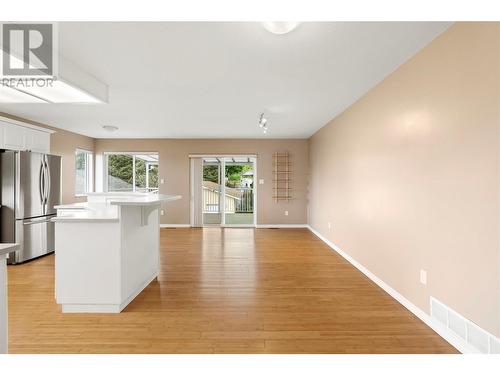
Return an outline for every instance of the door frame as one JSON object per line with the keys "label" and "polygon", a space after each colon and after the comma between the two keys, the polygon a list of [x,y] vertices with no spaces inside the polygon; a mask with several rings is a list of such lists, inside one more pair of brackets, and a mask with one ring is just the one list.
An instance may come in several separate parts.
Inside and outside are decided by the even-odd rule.
{"label": "door frame", "polygon": [[[257,172],[257,163],[258,159],[257,154],[189,154],[189,158],[195,157],[203,159],[206,158],[220,158],[221,160],[220,174],[221,184],[221,192],[220,192],[222,199],[219,199],[219,209],[221,213],[221,224],[208,224],[202,223],[202,227],[217,227],[240,228],[253,228],[257,227],[257,187],[258,183]],[[233,157],[246,157],[252,159],[254,175],[253,200],[253,224],[226,224],[225,219],[225,158],[230,158]],[[202,174],[203,172],[203,165],[202,167]]]}

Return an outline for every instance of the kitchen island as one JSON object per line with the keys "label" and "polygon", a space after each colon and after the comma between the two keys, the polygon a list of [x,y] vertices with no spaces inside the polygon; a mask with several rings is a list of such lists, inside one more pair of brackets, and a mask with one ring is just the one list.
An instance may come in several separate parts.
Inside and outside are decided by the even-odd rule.
{"label": "kitchen island", "polygon": [[158,276],[159,267],[160,231],[160,208],[162,203],[179,199],[181,196],[157,194],[122,193],[95,193],[87,195],[87,202],[68,205],[56,205],[57,215],[53,220],[55,224],[55,260],[56,302],[62,305],[62,313],[119,313],[152,281]]}
{"label": "kitchen island", "polygon": [[8,347],[8,328],[7,285],[7,279],[6,258],[7,254],[18,249],[18,244],[6,243],[0,243],[0,354],[4,354],[7,353]]}

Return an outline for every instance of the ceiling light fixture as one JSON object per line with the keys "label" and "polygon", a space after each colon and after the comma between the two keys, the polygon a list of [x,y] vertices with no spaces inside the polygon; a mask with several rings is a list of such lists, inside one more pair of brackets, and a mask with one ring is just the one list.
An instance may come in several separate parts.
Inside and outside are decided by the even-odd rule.
{"label": "ceiling light fixture", "polygon": [[60,80],[55,80],[50,83],[52,84],[42,87],[37,87],[36,85],[32,87],[28,87],[16,88],[16,90],[29,95],[46,101],[50,103],[87,103],[94,104],[101,103],[101,101],[90,94],[72,85]]}
{"label": "ceiling light fixture", "polygon": [[261,128],[265,126],[266,126],[267,120],[264,116],[264,114],[263,112],[260,116],[259,124],[259,128],[260,126]]}
{"label": "ceiling light fixture", "polygon": [[262,24],[265,29],[270,32],[274,34],[281,35],[286,34],[294,30],[301,23],[297,22],[263,22]]}
{"label": "ceiling light fixture", "polygon": [[264,134],[266,134],[268,130],[267,124],[268,120],[264,117],[264,113],[263,112],[260,116],[259,122],[259,126],[262,130]]}
{"label": "ceiling light fixture", "polygon": [[119,129],[117,126],[109,125],[103,125],[102,128],[107,131],[112,132],[113,132]]}
{"label": "ceiling light fixture", "polygon": [[47,101],[42,99],[17,90],[6,86],[0,86],[0,103],[47,103]]}
{"label": "ceiling light fixture", "polygon": [[[61,58],[58,62],[58,72],[57,77],[48,77],[41,73],[40,78],[37,76],[33,78],[19,78],[11,80],[7,80],[7,83],[3,83],[0,89],[0,103],[61,103],[84,104],[96,104],[108,102],[108,87],[103,83],[66,60]],[[9,53],[9,57],[14,64],[23,66],[23,61],[14,55]],[[3,51],[0,45],[0,52]]]}

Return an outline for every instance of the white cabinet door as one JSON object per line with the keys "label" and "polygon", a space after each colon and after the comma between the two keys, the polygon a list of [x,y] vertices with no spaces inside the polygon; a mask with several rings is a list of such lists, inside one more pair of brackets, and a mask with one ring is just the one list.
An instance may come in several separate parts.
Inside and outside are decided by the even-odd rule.
{"label": "white cabinet door", "polygon": [[50,153],[50,133],[43,131],[4,122],[0,122],[0,149],[19,150],[26,150],[43,153]]}
{"label": "white cabinet door", "polygon": [[25,130],[26,128],[19,126],[8,124],[3,124],[3,144],[6,149],[19,150],[25,150]]}
{"label": "white cabinet door", "polygon": [[50,134],[45,132],[40,131],[28,128],[25,128],[25,149],[36,152],[45,153],[50,153]]}

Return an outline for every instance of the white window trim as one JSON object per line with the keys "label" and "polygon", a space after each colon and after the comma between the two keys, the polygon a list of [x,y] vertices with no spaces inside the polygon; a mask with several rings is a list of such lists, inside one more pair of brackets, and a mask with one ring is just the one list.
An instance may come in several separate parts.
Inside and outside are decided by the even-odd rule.
{"label": "white window trim", "polygon": [[[93,192],[94,181],[93,180],[94,175],[93,171],[94,161],[94,156],[93,151],[81,148],[75,148],[75,164],[76,162],[76,153],[83,153],[87,155],[86,166],[87,164],[86,182],[85,193],[74,193],[75,197],[83,197],[87,195],[87,193]],[[75,182],[76,180],[76,167],[75,169]],[[76,191],[76,185],[75,188]]]}

